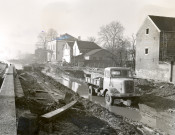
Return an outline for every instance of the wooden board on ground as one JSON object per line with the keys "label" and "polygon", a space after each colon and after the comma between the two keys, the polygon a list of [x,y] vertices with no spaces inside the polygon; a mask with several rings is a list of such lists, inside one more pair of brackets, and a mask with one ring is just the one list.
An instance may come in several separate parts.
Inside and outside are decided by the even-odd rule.
{"label": "wooden board on ground", "polygon": [[46,100],[46,98],[37,98],[37,100]]}
{"label": "wooden board on ground", "polygon": [[77,103],[77,101],[73,101],[68,104],[58,109],[45,114],[41,116],[41,119],[47,121],[51,121],[55,119],[57,117],[62,113],[66,111],[71,108],[71,107]]}
{"label": "wooden board on ground", "polygon": [[35,90],[35,92],[40,93],[49,93],[47,91],[43,90]]}

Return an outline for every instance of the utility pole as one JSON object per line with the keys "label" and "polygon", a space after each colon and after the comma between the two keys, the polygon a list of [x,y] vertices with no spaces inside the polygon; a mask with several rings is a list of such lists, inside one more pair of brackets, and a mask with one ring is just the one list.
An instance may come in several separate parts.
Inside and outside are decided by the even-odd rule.
{"label": "utility pole", "polygon": [[122,68],[122,55],[120,50],[120,65]]}

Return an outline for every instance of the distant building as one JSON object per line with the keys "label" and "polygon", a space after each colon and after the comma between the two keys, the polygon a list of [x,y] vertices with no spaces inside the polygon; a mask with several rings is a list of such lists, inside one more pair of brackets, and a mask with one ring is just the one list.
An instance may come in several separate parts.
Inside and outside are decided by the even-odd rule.
{"label": "distant building", "polygon": [[149,15],[145,20],[142,25],[138,31],[136,39],[136,73],[138,77],[153,79],[165,81],[175,82],[175,67],[174,63],[175,53],[175,18],[169,17],[155,16]]}
{"label": "distant building", "polygon": [[92,50],[97,49],[101,49],[101,47],[96,44],[96,43],[88,41],[75,41],[74,45],[73,46],[73,56],[78,56],[86,53]]}
{"label": "distant building", "polygon": [[116,64],[114,60],[113,61],[114,55],[112,54],[108,51],[104,49],[95,49],[90,51],[84,55],[85,62],[85,66],[92,67],[104,68],[107,67],[116,66]]}
{"label": "distant building", "polygon": [[61,35],[62,36],[56,38],[56,39],[49,42],[48,41],[47,49],[48,53],[47,54],[47,61],[56,62],[62,62],[63,58],[63,51],[64,45],[68,42],[73,42],[77,40],[76,38],[66,33],[67,34]]}
{"label": "distant building", "polygon": [[73,63],[75,63],[76,65],[83,66],[84,64],[84,60],[85,62],[84,56],[86,53],[95,49],[101,49],[101,47],[96,44],[96,43],[88,41],[75,41],[74,45],[73,46]]}
{"label": "distant building", "polygon": [[42,63],[47,61],[47,53],[46,49],[42,48],[37,48],[35,51],[35,60],[38,62]]}

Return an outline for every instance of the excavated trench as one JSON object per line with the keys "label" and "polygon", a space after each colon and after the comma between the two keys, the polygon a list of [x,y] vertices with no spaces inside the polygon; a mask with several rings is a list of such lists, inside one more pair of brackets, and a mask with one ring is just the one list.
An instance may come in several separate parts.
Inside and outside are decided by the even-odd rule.
{"label": "excavated trench", "polygon": [[[137,88],[143,95],[140,102],[141,104],[141,112],[136,111],[132,109],[127,109],[120,107],[115,106],[107,109],[102,107],[104,103],[102,97],[90,97],[89,99],[93,101],[93,103],[87,99],[82,98],[78,98],[78,107],[77,105],[59,117],[59,119],[55,121],[52,127],[52,133],[57,134],[79,134],[77,133],[85,134],[111,134],[109,133],[118,134],[155,134],[163,130],[162,135],[168,133],[173,135],[174,131],[174,107],[175,103],[174,102],[174,86],[170,84],[159,82],[157,83],[152,80],[146,81],[148,80],[137,80],[136,85]],[[65,94],[66,91],[71,91],[73,96],[77,92],[83,97],[88,98],[88,96],[86,92],[83,92],[84,87],[81,84],[81,80],[73,79],[73,81],[68,77],[64,76],[60,76],[54,71],[50,71],[45,75],[39,71],[41,80],[45,81],[46,84],[51,84],[47,87],[55,86],[51,89],[61,91]],[[59,100],[60,102],[52,104],[52,103],[42,105],[42,108],[39,112],[44,109],[43,108],[47,108],[44,113],[55,109],[61,107],[60,104],[65,105],[64,100]],[[91,126],[91,118],[93,119],[97,118],[107,126],[101,127]],[[28,86],[24,88],[29,94],[25,95],[25,97],[29,97],[32,92],[28,92],[34,89],[29,87],[34,86],[34,84],[27,82]],[[43,134],[48,133],[49,130],[45,131],[42,131],[40,120],[37,125],[40,125],[37,129],[37,134]],[[39,85],[38,87],[33,90],[42,90],[41,86],[41,81],[38,82]],[[40,102],[44,102],[45,97],[39,96]],[[29,105],[28,101],[22,108],[25,108]],[[78,122],[81,120],[86,124],[82,127],[83,124]],[[34,106],[41,106],[35,102],[34,101]],[[80,114],[78,116],[81,116],[81,112],[83,116],[78,118],[76,114]],[[153,128],[159,129],[161,130],[152,130]],[[22,114],[26,111],[22,109]],[[103,130],[108,132],[107,133],[103,133]],[[109,111],[115,112],[115,115]],[[118,116],[118,114],[123,116],[125,117]],[[38,107],[31,107],[38,109]],[[71,120],[75,118],[77,120]],[[94,131],[92,127],[95,127]],[[113,129],[109,129],[110,126]],[[24,100],[23,103],[27,102]],[[31,110],[27,107],[29,111]],[[25,89],[31,88],[28,90]],[[126,109],[127,113],[125,114]],[[145,123],[141,124],[140,122]],[[70,73],[66,75],[70,75]],[[63,97],[59,99],[63,99]],[[20,106],[22,105],[20,102]],[[81,117],[85,117],[84,119]],[[139,123],[136,121],[140,121]],[[33,73],[30,74],[33,75]],[[87,120],[90,119],[90,121]]]}
{"label": "excavated trench", "polygon": [[[119,134],[128,135],[142,134],[136,127],[130,124],[123,119],[123,117],[115,115],[105,108],[86,99],[80,97],[73,91],[69,88],[63,85],[52,78],[43,74],[39,70],[35,71],[29,71],[25,72],[21,70],[17,72],[21,76],[20,80],[24,93],[24,97],[20,98],[16,98],[17,112],[17,119],[18,135],[28,135],[26,134],[35,135],[33,134],[40,135],[45,135],[49,134],[60,135],[77,135],[81,134],[86,135],[115,135]],[[54,120],[51,125],[48,123],[41,120],[40,117],[41,115],[61,107],[68,103],[63,98],[66,92],[70,93],[72,97],[70,101],[74,100],[78,100],[77,104]],[[49,92],[51,88],[54,92]],[[60,93],[61,94],[56,94],[56,92]]]}

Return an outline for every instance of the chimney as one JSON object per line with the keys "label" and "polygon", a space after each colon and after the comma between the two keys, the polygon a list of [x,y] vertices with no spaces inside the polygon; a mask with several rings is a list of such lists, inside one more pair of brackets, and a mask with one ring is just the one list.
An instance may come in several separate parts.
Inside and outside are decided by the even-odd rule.
{"label": "chimney", "polygon": [[80,41],[81,40],[81,36],[78,36],[78,40]]}

